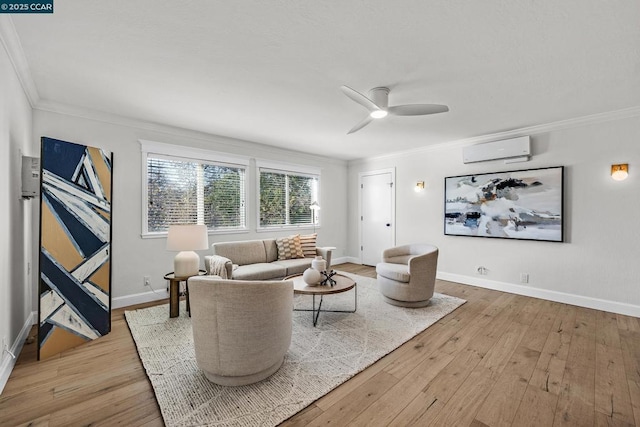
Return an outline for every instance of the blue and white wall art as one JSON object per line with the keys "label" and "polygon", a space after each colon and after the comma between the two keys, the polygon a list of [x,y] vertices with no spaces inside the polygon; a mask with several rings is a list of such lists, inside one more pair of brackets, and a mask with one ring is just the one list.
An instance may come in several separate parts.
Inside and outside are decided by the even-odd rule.
{"label": "blue and white wall art", "polygon": [[563,178],[564,166],[555,167],[448,177],[445,178],[445,195],[444,234],[480,237],[518,239],[563,242]]}
{"label": "blue and white wall art", "polygon": [[111,327],[110,315],[111,301],[111,211],[112,157],[110,153],[98,148],[42,137],[41,153],[40,266],[38,340],[38,359],[45,359],[63,351],[107,334]]}

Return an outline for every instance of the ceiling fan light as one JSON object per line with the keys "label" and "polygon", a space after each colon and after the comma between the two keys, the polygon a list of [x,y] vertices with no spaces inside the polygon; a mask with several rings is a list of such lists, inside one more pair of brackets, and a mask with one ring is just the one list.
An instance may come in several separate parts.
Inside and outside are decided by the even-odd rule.
{"label": "ceiling fan light", "polygon": [[370,116],[375,119],[383,118],[387,116],[388,114],[388,112],[380,109],[381,110],[375,110],[370,113]]}

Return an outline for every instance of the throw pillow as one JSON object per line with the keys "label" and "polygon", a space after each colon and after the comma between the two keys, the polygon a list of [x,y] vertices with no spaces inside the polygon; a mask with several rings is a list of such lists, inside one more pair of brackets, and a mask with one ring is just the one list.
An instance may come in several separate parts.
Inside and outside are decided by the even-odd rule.
{"label": "throw pillow", "polygon": [[305,258],[314,258],[316,255],[316,247],[317,233],[306,235],[300,235],[300,241],[303,253]]}
{"label": "throw pillow", "polygon": [[304,254],[300,243],[300,239],[299,235],[294,235],[286,237],[276,238],[276,243],[278,251],[278,260],[282,260],[300,258],[304,258]]}

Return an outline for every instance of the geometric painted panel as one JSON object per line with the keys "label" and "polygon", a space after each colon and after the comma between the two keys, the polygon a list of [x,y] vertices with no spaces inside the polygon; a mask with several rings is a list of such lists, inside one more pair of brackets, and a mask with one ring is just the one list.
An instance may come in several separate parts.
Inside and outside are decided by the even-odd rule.
{"label": "geometric painted panel", "polygon": [[111,328],[111,228],[112,154],[98,148],[42,137],[41,142],[41,188],[40,227],[38,359],[44,359],[107,334]]}

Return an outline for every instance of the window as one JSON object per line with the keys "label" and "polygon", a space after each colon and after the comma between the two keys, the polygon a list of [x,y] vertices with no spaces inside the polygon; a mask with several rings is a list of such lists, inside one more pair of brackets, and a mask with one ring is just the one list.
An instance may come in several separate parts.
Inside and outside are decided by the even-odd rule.
{"label": "window", "polygon": [[228,163],[223,154],[220,161],[215,160],[218,156],[214,153],[204,150],[198,150],[164,144],[142,142],[143,146],[144,203],[143,234],[165,233],[171,224],[206,224],[209,230],[223,231],[242,230],[246,228],[245,189],[246,164]]}
{"label": "window", "polygon": [[314,213],[309,206],[318,199],[319,173],[305,173],[297,171],[298,167],[286,167],[294,171],[278,169],[273,166],[259,165],[259,227],[262,228],[306,226],[317,223],[317,218],[312,217]]}

